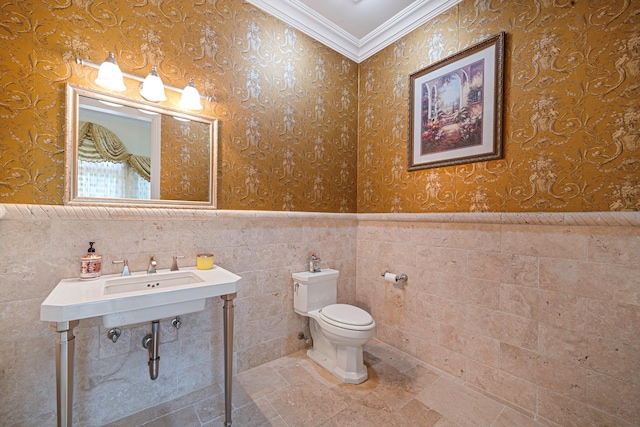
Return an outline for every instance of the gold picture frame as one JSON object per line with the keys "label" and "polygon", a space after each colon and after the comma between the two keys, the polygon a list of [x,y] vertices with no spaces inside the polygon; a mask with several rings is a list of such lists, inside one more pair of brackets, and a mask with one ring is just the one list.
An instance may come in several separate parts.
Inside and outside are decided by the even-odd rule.
{"label": "gold picture frame", "polygon": [[502,119],[505,33],[502,32],[410,75],[410,97],[408,167],[410,171],[498,159],[502,158]]}

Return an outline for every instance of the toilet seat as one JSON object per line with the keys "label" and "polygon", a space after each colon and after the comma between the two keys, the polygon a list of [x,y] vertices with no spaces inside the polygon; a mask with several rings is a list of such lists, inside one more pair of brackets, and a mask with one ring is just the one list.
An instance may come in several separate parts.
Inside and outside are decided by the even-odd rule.
{"label": "toilet seat", "polygon": [[319,317],[322,321],[339,328],[358,331],[363,331],[375,328],[375,323],[369,313],[357,307],[346,304],[333,304],[323,308],[319,312]]}

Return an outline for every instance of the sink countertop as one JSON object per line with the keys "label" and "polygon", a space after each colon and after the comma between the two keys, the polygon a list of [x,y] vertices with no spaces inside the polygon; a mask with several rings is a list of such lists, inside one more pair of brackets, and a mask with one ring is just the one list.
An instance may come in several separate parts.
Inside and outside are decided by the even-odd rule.
{"label": "sink countertop", "polygon": [[[131,276],[123,276],[119,274],[105,275],[93,280],[82,280],[78,278],[66,279],[61,280],[41,305],[41,321],[60,322],[77,320],[152,307],[230,294],[237,292],[237,286],[241,277],[216,265],[212,270],[198,270],[194,267],[186,267],[174,272],[167,269],[158,271],[154,274],[148,274],[144,271],[131,273]],[[104,289],[106,282],[113,279],[136,278],[148,278],[151,283],[156,277],[172,273],[192,273],[198,276],[204,282],[191,284],[187,288],[176,287],[148,289],[123,293],[105,294]]]}

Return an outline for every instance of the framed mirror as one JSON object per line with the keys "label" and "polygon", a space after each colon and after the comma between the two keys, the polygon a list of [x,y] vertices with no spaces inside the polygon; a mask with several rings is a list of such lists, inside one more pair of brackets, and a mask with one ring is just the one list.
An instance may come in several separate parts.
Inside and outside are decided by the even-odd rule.
{"label": "framed mirror", "polygon": [[65,205],[109,205],[216,208],[217,148],[218,120],[203,115],[187,113],[162,106],[120,97],[67,84],[66,95]]}

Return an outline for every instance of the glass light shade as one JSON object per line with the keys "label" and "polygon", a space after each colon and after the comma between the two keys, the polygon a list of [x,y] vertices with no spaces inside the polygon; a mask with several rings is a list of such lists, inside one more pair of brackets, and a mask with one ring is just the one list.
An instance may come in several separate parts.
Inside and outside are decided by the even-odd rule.
{"label": "glass light shade", "polygon": [[151,72],[147,75],[145,79],[141,84],[139,90],[142,97],[149,101],[154,102],[159,102],[167,100],[164,90],[164,86],[161,79],[158,74],[155,66],[153,66]]}
{"label": "glass light shade", "polygon": [[198,111],[203,109],[200,99],[199,93],[195,86],[193,77],[191,78],[189,83],[183,91],[181,99],[179,105],[181,108]]}
{"label": "glass light shade", "polygon": [[94,82],[100,86],[106,89],[114,91],[125,91],[126,87],[123,80],[122,72],[118,66],[113,53],[111,51],[107,58],[100,66],[98,72],[98,76]]}

